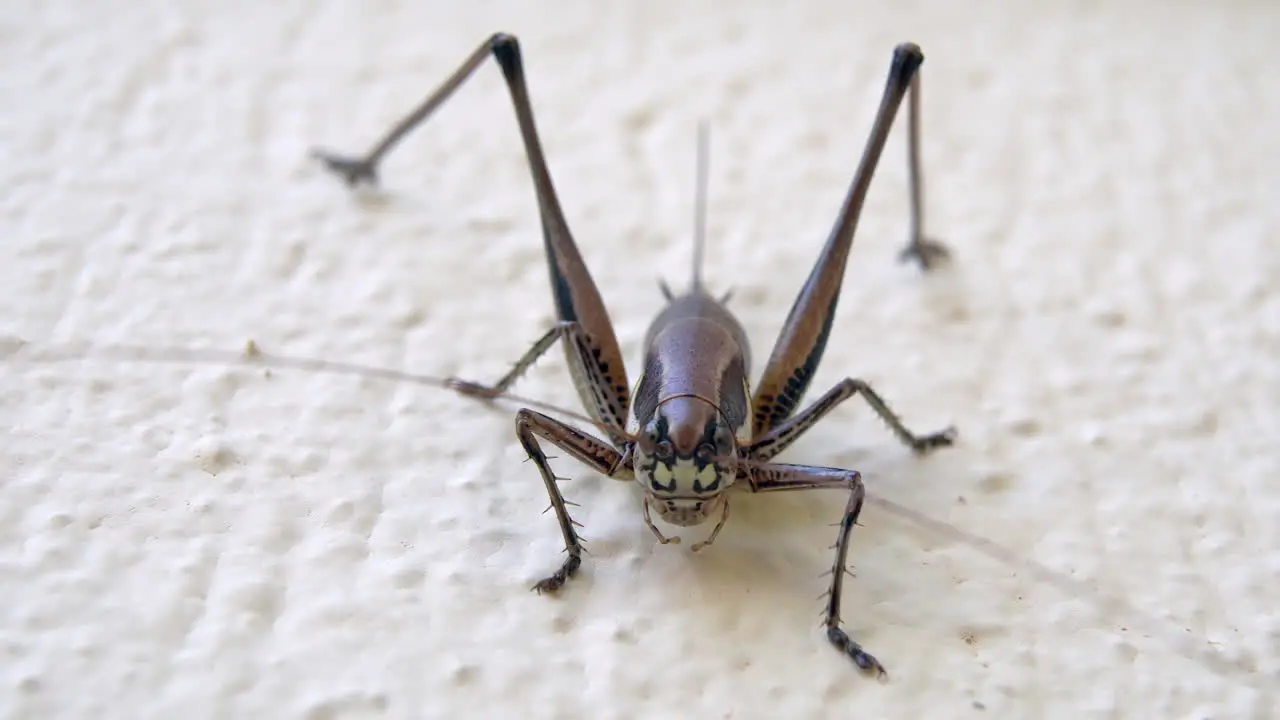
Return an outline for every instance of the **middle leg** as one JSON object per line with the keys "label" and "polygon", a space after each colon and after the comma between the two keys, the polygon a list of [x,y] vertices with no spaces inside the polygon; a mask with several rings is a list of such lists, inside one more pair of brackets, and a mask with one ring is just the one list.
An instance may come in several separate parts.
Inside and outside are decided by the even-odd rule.
{"label": "middle leg", "polygon": [[572,333],[578,330],[578,324],[561,322],[555,325],[533,344],[502,378],[492,385],[487,385],[454,377],[448,379],[450,386],[462,395],[485,401],[492,400],[506,393],[518,379],[526,373],[563,335]]}
{"label": "middle leg", "polygon": [[[522,375],[559,340],[563,338],[572,375],[582,397],[588,398],[587,411],[593,418],[603,417],[609,408],[608,393],[609,389],[608,368],[593,351],[590,341],[577,321],[565,321],[556,324],[534,343],[503,377],[491,385],[453,377],[447,379],[449,387],[464,396],[487,402],[504,395]],[[627,442],[625,434],[618,431],[616,423],[598,421],[615,448],[624,448]]]}
{"label": "middle leg", "polygon": [[830,390],[821,398],[803,411],[789,418],[747,446],[744,450],[748,457],[758,461],[767,461],[776,456],[817,423],[839,404],[856,395],[861,395],[878,415],[886,422],[897,437],[917,454],[923,454],[935,449],[953,444],[956,434],[955,428],[951,427],[925,435],[917,435],[907,428],[900,418],[866,382],[858,379],[846,378]]}

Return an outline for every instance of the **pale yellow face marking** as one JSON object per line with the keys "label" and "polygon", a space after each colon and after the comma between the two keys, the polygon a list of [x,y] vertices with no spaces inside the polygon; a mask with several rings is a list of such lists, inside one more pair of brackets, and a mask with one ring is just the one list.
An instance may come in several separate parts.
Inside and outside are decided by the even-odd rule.
{"label": "pale yellow face marking", "polygon": [[653,471],[654,479],[663,486],[670,486],[673,478],[675,482],[675,489],[672,494],[682,495],[695,493],[695,481],[703,488],[710,486],[717,478],[716,466],[709,464],[699,471],[694,460],[681,458],[676,460],[674,469],[669,465],[661,462],[657,463]]}

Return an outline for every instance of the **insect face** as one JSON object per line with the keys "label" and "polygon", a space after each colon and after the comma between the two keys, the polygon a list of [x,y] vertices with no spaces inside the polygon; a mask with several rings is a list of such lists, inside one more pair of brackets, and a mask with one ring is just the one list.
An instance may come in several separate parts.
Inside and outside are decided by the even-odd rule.
{"label": "insect face", "polygon": [[665,521],[678,526],[697,525],[718,514],[724,501],[723,495],[737,476],[732,464],[736,454],[735,437],[716,407],[704,399],[691,396],[677,396],[667,400],[658,407],[653,419],[644,430],[645,440],[636,449],[636,477],[645,489],[649,506]]}

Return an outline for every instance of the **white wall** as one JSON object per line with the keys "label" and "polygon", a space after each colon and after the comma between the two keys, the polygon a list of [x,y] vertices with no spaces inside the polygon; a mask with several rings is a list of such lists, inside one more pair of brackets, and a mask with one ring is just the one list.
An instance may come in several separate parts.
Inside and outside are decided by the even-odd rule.
{"label": "white wall", "polygon": [[[1262,718],[1274,713],[1280,642],[1275,579],[1280,569],[1280,240],[1276,5],[1237,3],[621,3],[286,2],[6,3],[0,15],[0,346],[9,354],[0,365],[0,715],[13,718],[700,717]],[[756,371],[828,231],[865,140],[894,43],[911,39],[924,47],[924,140],[929,230],[951,243],[957,262],[928,277],[893,261],[906,236],[905,123],[898,124],[862,217],[832,341],[810,397],[847,375],[868,379],[915,429],[959,426],[960,447],[917,460],[856,400],[813,430],[784,459],[860,469],[872,492],[998,544],[1024,560],[995,562],[977,547],[870,506],[856,531],[844,614],[850,632],[889,667],[890,683],[869,681],[826,645],[816,621],[843,493],[735,498],[729,526],[707,552],[657,544],[642,523],[637,491],[556,460],[592,550],[582,574],[555,600],[527,590],[559,561],[561,543],[533,465],[523,463],[508,410],[490,410],[429,387],[292,370],[100,360],[44,363],[68,342],[263,350],[441,375],[495,379],[553,318],[531,187],[500,73],[489,65],[383,168],[385,197],[361,202],[306,157],[311,144],[360,151],[495,29],[520,34],[538,119],[566,213],[607,300],[635,380],[643,331],[662,303],[655,278],[684,283],[690,250],[695,122],[712,121],[709,284],[727,291],[755,340]],[[558,352],[518,386],[523,394],[569,405],[576,400]]]}

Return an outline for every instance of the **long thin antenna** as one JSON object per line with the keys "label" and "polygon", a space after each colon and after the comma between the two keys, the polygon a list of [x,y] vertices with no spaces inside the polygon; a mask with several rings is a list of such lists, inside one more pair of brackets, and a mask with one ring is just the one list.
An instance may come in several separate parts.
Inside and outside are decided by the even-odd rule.
{"label": "long thin antenna", "polygon": [[691,287],[693,291],[700,291],[702,287],[702,270],[705,251],[707,191],[709,170],[709,122],[704,119],[698,124],[694,232],[694,249]]}
{"label": "long thin antenna", "polygon": [[[28,348],[24,341],[5,342],[0,335],[0,359],[14,363],[47,364],[105,359],[127,362],[252,367],[263,369],[286,368],[316,373],[364,377],[393,382],[403,382],[449,390],[467,396],[474,384],[453,378],[438,377],[351,363],[269,353],[262,350],[250,339],[242,352],[211,349],[115,344],[70,343],[66,345]],[[608,433],[616,433],[635,442],[644,442],[622,430],[568,408],[503,391],[491,400],[535,408],[589,425]]]}

